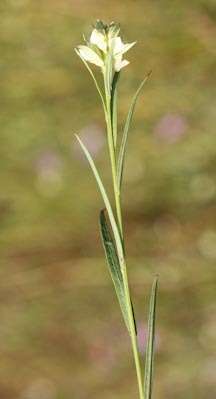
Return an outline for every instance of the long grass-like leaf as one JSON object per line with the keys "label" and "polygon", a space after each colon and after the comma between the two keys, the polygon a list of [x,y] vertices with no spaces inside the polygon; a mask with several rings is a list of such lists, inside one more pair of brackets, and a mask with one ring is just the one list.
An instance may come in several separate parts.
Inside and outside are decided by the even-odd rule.
{"label": "long grass-like leaf", "polygon": [[111,112],[112,124],[113,140],[115,148],[116,148],[117,142],[117,102],[117,85],[120,74],[119,72],[115,72],[112,85],[111,98]]}
{"label": "long grass-like leaf", "polygon": [[156,309],[157,289],[158,283],[158,279],[157,276],[154,280],[152,287],[150,299],[149,313],[148,322],[148,336],[146,352],[145,366],[144,387],[144,399],[151,399],[152,395],[152,388],[153,372],[154,350],[155,331]]}
{"label": "long grass-like leaf", "polygon": [[96,180],[102,197],[106,208],[108,213],[109,218],[113,233],[116,245],[119,261],[121,265],[121,261],[124,257],[124,253],[121,238],[120,236],[118,227],[116,223],[112,208],[109,199],[102,181],[98,171],[92,158],[88,150],[79,137],[76,134],[76,137],[81,146],[82,149],[89,163],[94,175]]}
{"label": "long grass-like leaf", "polygon": [[151,73],[150,71],[145,78],[143,80],[137,90],[132,100],[126,120],[124,127],[123,134],[120,146],[119,154],[118,158],[117,175],[117,176],[119,191],[121,190],[122,180],[123,176],[124,164],[125,157],[126,147],[128,136],[128,134],[133,115],[136,103],[139,95],[144,85],[148,79]]}
{"label": "long grass-like leaf", "polygon": [[125,291],[123,282],[123,278],[114,242],[106,218],[105,214],[105,210],[101,210],[100,215],[100,228],[103,245],[109,269],[114,285],[117,296],[123,316],[126,325],[129,332],[130,330],[128,315],[128,310],[125,295]]}
{"label": "long grass-like leaf", "polygon": [[101,99],[103,106],[104,112],[106,111],[106,107],[103,94],[100,88],[96,78],[95,78],[94,74],[86,61],[80,56],[79,52],[75,47],[75,51],[82,61],[86,67],[90,74],[95,84],[97,90]]}

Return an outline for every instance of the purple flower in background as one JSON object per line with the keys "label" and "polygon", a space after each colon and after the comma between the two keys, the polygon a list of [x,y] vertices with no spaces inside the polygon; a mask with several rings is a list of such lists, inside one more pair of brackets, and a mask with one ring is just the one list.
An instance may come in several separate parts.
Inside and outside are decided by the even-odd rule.
{"label": "purple flower in background", "polygon": [[115,363],[115,354],[112,350],[112,348],[109,348],[106,344],[106,343],[97,338],[97,340],[93,341],[90,347],[88,352],[91,362],[104,367],[107,368],[114,363]]}
{"label": "purple flower in background", "polygon": [[[146,350],[148,335],[148,328],[147,324],[138,324],[137,329],[138,346],[139,350],[140,353],[144,354]],[[156,332],[155,339],[155,349],[158,350],[160,346],[160,337]]]}
{"label": "purple flower in background", "polygon": [[177,114],[165,114],[159,121],[156,125],[154,131],[155,135],[159,138],[161,138],[171,143],[178,141],[185,133],[187,129],[187,122],[185,117],[181,115]]}
{"label": "purple flower in background", "polygon": [[41,152],[38,156],[35,162],[35,169],[37,176],[37,186],[40,191],[45,195],[52,196],[58,192],[62,185],[62,161],[59,155],[54,151],[50,149]]}
{"label": "purple flower in background", "polygon": [[145,353],[146,346],[147,342],[148,331],[147,330],[147,325],[143,324],[139,324],[137,327],[137,331],[138,345],[140,353]]}
{"label": "purple flower in background", "polygon": [[57,153],[52,150],[43,150],[45,151],[41,152],[36,161],[35,164],[36,171],[39,177],[45,180],[54,180],[60,174],[62,166],[62,163],[60,158]]}
{"label": "purple flower in background", "polygon": [[[94,124],[82,128],[79,134],[79,136],[88,149],[92,156],[95,157],[99,154],[104,145],[105,139],[105,134],[103,130],[98,125]],[[73,139],[73,152],[75,153],[76,157],[80,159],[84,159],[84,157],[79,145],[75,139]]]}

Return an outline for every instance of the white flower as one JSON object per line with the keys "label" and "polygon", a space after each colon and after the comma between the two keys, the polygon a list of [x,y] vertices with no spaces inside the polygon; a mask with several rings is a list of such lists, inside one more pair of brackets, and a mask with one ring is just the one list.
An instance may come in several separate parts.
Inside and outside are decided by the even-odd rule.
{"label": "white flower", "polygon": [[121,59],[123,58],[123,54],[129,50],[130,48],[134,46],[136,42],[125,44],[122,41],[120,37],[116,37],[111,39],[111,46],[113,50],[114,60],[114,67],[115,71],[119,72],[121,69],[129,64],[129,61]]}
{"label": "white flower", "polygon": [[113,49],[113,53],[115,57],[116,56],[120,54],[122,54],[122,55],[126,52],[137,43],[135,42],[134,42],[126,44],[123,43],[120,37],[116,37],[111,40],[111,45]]}
{"label": "white flower", "polygon": [[105,25],[102,21],[97,21],[96,27],[93,30],[90,36],[89,42],[85,45],[78,46],[77,51],[78,55],[84,60],[93,64],[100,67],[105,74],[106,60],[111,60],[113,73],[118,72],[124,67],[128,65],[129,61],[123,59],[123,54],[127,52],[130,48],[134,46],[136,42],[130,43],[124,43],[119,35],[120,28],[116,24],[112,23],[109,25]]}
{"label": "white flower", "polygon": [[94,64],[100,67],[103,67],[104,63],[98,54],[89,47],[84,45],[80,45],[79,47],[78,45],[77,51],[80,57],[86,61]]}
{"label": "white flower", "polygon": [[115,57],[115,61],[114,68],[116,72],[118,72],[123,68],[129,64],[129,61],[125,60],[122,60],[122,56],[117,56],[119,57]]}
{"label": "white flower", "polygon": [[90,43],[97,46],[97,47],[105,53],[106,53],[107,49],[107,43],[106,36],[100,32],[98,30],[94,29],[91,34],[90,39]]}

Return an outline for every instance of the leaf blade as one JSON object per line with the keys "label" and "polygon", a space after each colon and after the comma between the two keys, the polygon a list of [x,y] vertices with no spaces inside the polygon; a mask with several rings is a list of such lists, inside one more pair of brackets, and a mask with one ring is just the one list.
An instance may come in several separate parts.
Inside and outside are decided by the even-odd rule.
{"label": "leaf blade", "polygon": [[113,139],[114,145],[116,149],[117,141],[117,127],[118,123],[117,118],[117,84],[120,76],[120,72],[115,72],[112,85],[111,98],[111,113],[112,123]]}
{"label": "leaf blade", "polygon": [[108,224],[106,220],[105,211],[101,209],[99,218],[100,224],[100,229],[102,241],[106,257],[109,270],[114,286],[119,303],[123,316],[126,326],[130,333],[130,329],[128,317],[128,312],[126,300],[125,295],[125,291],[124,287],[123,278],[119,262],[112,236],[110,232]]}
{"label": "leaf blade", "polygon": [[[113,234],[115,241],[116,247],[116,251],[120,267],[120,269],[125,266],[124,265],[124,250],[121,237],[120,234],[113,212],[110,202],[102,181],[94,162],[88,150],[78,135],[75,135],[75,136],[79,143],[87,159],[92,170],[97,183],[107,211],[112,229]],[[133,317],[135,331],[137,331],[136,326],[135,314],[134,313],[133,305],[132,303]],[[129,334],[131,334],[130,328],[130,324],[129,327]],[[127,310],[128,308],[128,303],[127,305]]]}
{"label": "leaf blade", "polygon": [[124,127],[122,139],[119,152],[118,161],[117,172],[117,176],[119,191],[121,190],[122,180],[123,176],[124,164],[125,159],[126,147],[130,125],[132,120],[137,100],[140,93],[144,85],[148,79],[151,73],[150,71],[145,78],[143,80],[137,90],[133,98],[129,109]]}
{"label": "leaf blade", "polygon": [[151,399],[152,395],[153,368],[154,354],[155,329],[156,311],[157,292],[158,284],[158,278],[156,277],[153,282],[152,287],[150,299],[149,311],[148,326],[148,336],[146,352],[145,365],[144,388],[144,399]]}
{"label": "leaf blade", "polygon": [[124,252],[121,237],[119,231],[113,212],[109,199],[102,181],[98,171],[92,158],[88,150],[78,135],[75,135],[87,159],[95,177],[100,192],[107,210],[112,229],[114,235],[117,251],[120,264],[121,264],[121,260],[124,259]]}
{"label": "leaf blade", "polygon": [[103,94],[100,88],[96,78],[95,77],[95,76],[88,64],[85,60],[85,59],[80,56],[79,52],[75,47],[75,51],[76,53],[82,61],[86,67],[90,74],[95,84],[97,90],[101,99],[104,111],[104,112],[106,111],[106,107]]}

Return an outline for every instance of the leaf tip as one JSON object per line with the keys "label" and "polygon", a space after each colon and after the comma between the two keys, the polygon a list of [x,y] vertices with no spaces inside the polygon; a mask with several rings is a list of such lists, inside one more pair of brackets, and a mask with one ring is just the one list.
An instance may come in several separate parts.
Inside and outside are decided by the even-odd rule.
{"label": "leaf tip", "polygon": [[79,138],[78,134],[75,133],[74,135],[77,140],[80,144],[82,143],[80,137]]}

